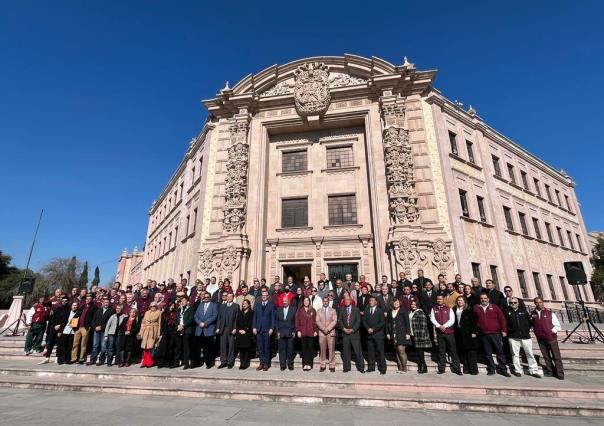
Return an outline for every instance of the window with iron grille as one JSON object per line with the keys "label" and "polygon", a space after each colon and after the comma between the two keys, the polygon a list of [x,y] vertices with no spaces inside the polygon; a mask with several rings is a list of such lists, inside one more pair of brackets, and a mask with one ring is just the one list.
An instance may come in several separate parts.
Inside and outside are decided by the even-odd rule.
{"label": "window with iron grille", "polygon": [[565,302],[569,300],[568,295],[565,278],[564,276],[559,276],[559,279],[561,287],[563,292]]}
{"label": "window with iron grille", "polygon": [[471,263],[473,277],[477,278],[479,282],[482,282],[481,278],[480,269],[480,263]]}
{"label": "window with iron grille", "polygon": [[353,153],[352,146],[348,146],[344,147],[339,147],[327,148],[326,152],[327,160],[327,168],[338,168],[351,167],[354,165],[353,158]]}
{"label": "window with iron grille", "polygon": [[535,178],[533,179],[534,183],[535,191],[538,196],[541,196],[540,185],[540,183],[538,179]]}
{"label": "window with iron grille", "polygon": [[533,278],[537,295],[538,297],[543,298],[543,294],[540,281],[539,273],[535,272],[533,272]]}
{"label": "window with iron grille", "polygon": [[554,286],[553,279],[552,275],[547,274],[546,277],[548,284],[549,289],[552,300],[558,300],[558,298],[556,294]]}
{"label": "window with iron grille", "polygon": [[451,150],[452,154],[457,155],[458,155],[458,152],[456,138],[456,134],[453,132],[449,131],[448,134],[449,134],[449,138]]}
{"label": "window with iron grille", "polygon": [[502,175],[500,165],[499,158],[493,155],[492,156],[492,160],[494,168],[495,175],[499,177],[503,176]]}
{"label": "window with iron grille", "polygon": [[509,178],[510,181],[515,184],[516,182],[514,170],[514,166],[508,163],[507,166],[507,167]]}
{"label": "window with iron grille", "polygon": [[470,217],[469,213],[467,200],[466,191],[460,189],[459,192],[460,202],[462,211],[462,215],[465,217]]}
{"label": "window with iron grille", "polygon": [[481,221],[486,223],[487,221],[486,212],[484,204],[484,198],[479,196],[477,196],[477,202],[480,218]]}
{"label": "window with iron grille", "polygon": [[525,275],[523,270],[517,270],[517,274],[521,291],[522,297],[524,298],[528,298],[528,293],[526,284]]}
{"label": "window with iron grille", "polygon": [[302,150],[300,151],[287,151],[282,153],[282,171],[285,172],[299,171],[303,171],[307,170],[307,150]]}
{"label": "window with iron grille", "polygon": [[281,224],[282,228],[301,227],[308,227],[308,198],[294,198],[292,199],[282,199],[282,212],[281,210],[282,217]]}
{"label": "window with iron grille", "polygon": [[498,275],[497,266],[495,265],[490,265],[490,268],[491,278],[497,287],[499,287]]}
{"label": "window with iron grille", "polygon": [[526,172],[522,171],[521,172],[521,177],[523,185],[523,188],[528,191],[530,190],[529,188],[528,179],[527,181],[527,176]]}
{"label": "window with iron grille", "polygon": [[328,209],[329,225],[334,225],[357,224],[357,218],[356,195],[339,195],[337,196],[328,196]]}
{"label": "window with iron grille", "polygon": [[535,237],[540,240],[542,236],[541,235],[539,223],[537,218],[532,218],[533,225],[535,233]]}
{"label": "window with iron grille", "polygon": [[512,221],[511,209],[508,207],[503,207],[504,214],[507,230],[512,231],[514,231],[513,220]]}
{"label": "window with iron grille", "polygon": [[526,217],[524,213],[519,213],[519,218],[521,226],[522,233],[525,235],[529,235],[526,221]]}
{"label": "window with iron grille", "polygon": [[551,228],[551,224],[547,222],[545,222],[545,226],[548,238],[548,241],[551,243],[553,243],[553,237]]}
{"label": "window with iron grille", "polygon": [[475,164],[475,159],[473,149],[473,143],[469,141],[466,140],[466,144],[468,157],[468,161],[473,164]]}

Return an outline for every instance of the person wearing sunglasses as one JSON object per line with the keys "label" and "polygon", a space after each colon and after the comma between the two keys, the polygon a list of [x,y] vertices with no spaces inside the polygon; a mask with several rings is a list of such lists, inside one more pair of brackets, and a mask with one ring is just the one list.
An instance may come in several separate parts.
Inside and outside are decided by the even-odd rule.
{"label": "person wearing sunglasses", "polygon": [[520,347],[524,350],[528,362],[529,374],[535,378],[539,378],[543,377],[538,364],[533,354],[532,347],[532,342],[530,334],[530,330],[532,325],[532,320],[530,315],[525,309],[521,309],[518,298],[512,297],[509,302],[509,307],[505,313],[507,324],[508,340],[514,368],[513,373],[515,377],[521,377],[523,372],[520,362]]}

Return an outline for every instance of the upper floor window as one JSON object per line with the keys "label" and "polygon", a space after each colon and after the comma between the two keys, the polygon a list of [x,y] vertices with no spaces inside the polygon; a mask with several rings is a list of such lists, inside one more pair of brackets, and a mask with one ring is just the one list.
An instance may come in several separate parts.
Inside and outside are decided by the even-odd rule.
{"label": "upper floor window", "polygon": [[569,243],[571,249],[575,249],[573,241],[571,232],[570,231],[566,231],[567,235],[567,239]]}
{"label": "upper floor window", "polygon": [[461,206],[462,214],[465,217],[470,217],[468,207],[467,199],[467,195],[466,191],[460,189],[459,192],[460,202]]}
{"label": "upper floor window", "polygon": [[514,185],[516,182],[514,170],[514,166],[512,164],[508,163],[507,164],[507,168],[510,182],[511,181]]}
{"label": "upper floor window", "polygon": [[301,150],[299,151],[286,151],[282,153],[282,171],[285,172],[299,171],[303,171],[307,170],[307,150]]}
{"label": "upper floor window", "polygon": [[523,187],[525,190],[529,191],[529,186],[527,178],[527,173],[523,171],[521,171],[521,176]]}
{"label": "upper floor window", "polygon": [[328,209],[329,225],[334,225],[357,224],[357,216],[356,195],[339,195],[337,196],[328,196]]}
{"label": "upper floor window", "polygon": [[547,235],[548,237],[548,241],[551,243],[553,243],[553,237],[551,228],[551,224],[547,222],[545,222],[545,226]]}
{"label": "upper floor window", "polygon": [[308,227],[308,200],[305,196],[304,198],[298,198],[282,199],[282,206],[281,226],[282,228],[301,227]]}
{"label": "upper floor window", "polygon": [[549,185],[545,184],[545,188],[547,197],[549,202],[553,202],[552,199],[551,190]]}
{"label": "upper floor window", "polygon": [[528,293],[526,283],[525,275],[525,271],[523,270],[517,270],[517,274],[521,291],[522,297],[524,298],[528,298]]}
{"label": "upper floor window", "polygon": [[522,232],[523,234],[528,236],[529,234],[527,225],[526,221],[526,217],[524,213],[519,213],[519,218],[521,226]]}
{"label": "upper floor window", "polygon": [[449,136],[449,140],[452,154],[457,155],[458,155],[458,151],[456,138],[456,134],[453,132],[450,131],[448,132]]}
{"label": "upper floor window", "polygon": [[473,164],[476,164],[473,150],[473,143],[467,140],[466,139],[466,144],[468,159],[469,162]]}
{"label": "upper floor window", "polygon": [[477,196],[477,202],[480,218],[481,221],[486,223],[487,221],[486,212],[484,202],[484,198],[479,196]]}
{"label": "upper floor window", "polygon": [[503,207],[504,214],[507,230],[512,231],[514,231],[513,220],[512,221],[511,209],[508,207]]}
{"label": "upper floor window", "polygon": [[558,206],[562,207],[561,198],[560,199],[560,194],[559,190],[556,189],[555,192],[556,198],[558,205]]}
{"label": "upper floor window", "polygon": [[500,165],[499,158],[493,155],[492,156],[492,160],[494,168],[495,175],[499,177],[503,177],[502,176]]}
{"label": "upper floor window", "polygon": [[576,238],[579,250],[579,251],[583,252],[583,247],[580,235],[578,234],[576,234]]}
{"label": "upper floor window", "polygon": [[348,146],[344,147],[339,147],[327,148],[326,152],[327,162],[327,168],[338,168],[351,167],[354,165],[353,158],[353,151],[352,146]]}
{"label": "upper floor window", "polygon": [[533,272],[533,278],[537,295],[539,298],[543,298],[543,293],[540,281],[539,273],[535,272]]}
{"label": "upper floor window", "polygon": [[541,196],[540,185],[540,183],[538,179],[534,178],[533,180],[536,194],[539,196]]}
{"label": "upper floor window", "polygon": [[569,196],[565,194],[564,193],[565,202],[567,209],[569,212],[572,211],[570,204]]}
{"label": "upper floor window", "polygon": [[564,247],[564,241],[561,227],[556,227],[557,232],[560,244],[560,246]]}
{"label": "upper floor window", "polygon": [[538,219],[533,217],[532,220],[535,233],[535,237],[540,240],[542,238],[539,224]]}

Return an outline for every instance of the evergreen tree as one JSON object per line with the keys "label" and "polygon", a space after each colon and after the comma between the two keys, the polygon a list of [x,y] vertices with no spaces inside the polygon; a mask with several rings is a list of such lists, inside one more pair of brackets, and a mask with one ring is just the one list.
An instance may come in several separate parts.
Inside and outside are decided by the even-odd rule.
{"label": "evergreen tree", "polygon": [[88,263],[89,262],[85,261],[83,267],[79,280],[79,287],[82,288],[86,288],[88,284]]}
{"label": "evergreen tree", "polygon": [[100,271],[98,266],[96,266],[94,272],[94,277],[92,281],[91,285],[99,285],[100,281]]}
{"label": "evergreen tree", "polygon": [[74,256],[68,261],[67,266],[67,273],[66,280],[69,288],[77,287],[78,285],[78,281],[76,276],[77,262],[76,257]]}
{"label": "evergreen tree", "polygon": [[597,299],[597,300],[604,301],[604,237],[600,237],[597,242],[593,249],[592,254],[591,262],[593,267],[592,282],[592,288]]}

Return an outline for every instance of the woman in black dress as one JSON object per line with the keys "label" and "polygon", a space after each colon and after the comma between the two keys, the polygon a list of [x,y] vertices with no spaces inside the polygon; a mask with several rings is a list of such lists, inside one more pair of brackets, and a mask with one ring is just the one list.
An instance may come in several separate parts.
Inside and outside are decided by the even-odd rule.
{"label": "woman in black dress", "polygon": [[401,303],[399,299],[395,299],[391,304],[391,308],[387,314],[387,338],[394,345],[398,369],[397,373],[407,373],[407,359],[406,346],[411,346],[411,334],[409,318],[409,313],[401,309]]}
{"label": "woman in black dress", "polygon": [[253,343],[253,337],[252,333],[253,327],[253,312],[251,308],[250,300],[244,299],[242,303],[242,309],[236,319],[236,347],[239,351],[240,361],[239,369],[244,370],[248,368],[250,364],[250,356]]}
{"label": "woman in black dress", "polygon": [[160,335],[156,355],[155,353],[154,358],[157,357],[157,364],[158,368],[168,367],[172,367],[175,365],[174,352],[176,344],[177,334],[176,330],[177,326],[177,320],[176,303],[172,301],[164,310],[162,315]]}
{"label": "woman in black dress", "polygon": [[463,296],[459,296],[453,309],[455,316],[455,330],[456,344],[457,348],[463,368],[463,373],[467,374],[478,375],[477,356],[477,350],[479,345],[477,336],[479,331],[477,323],[477,317],[472,308],[471,309]]}
{"label": "woman in black dress", "polygon": [[133,351],[135,351],[140,345],[137,338],[138,333],[140,329],[140,321],[138,317],[138,313],[136,308],[131,308],[128,317],[121,324],[119,328],[118,342],[120,342],[120,345],[118,349],[120,352],[121,363],[118,367],[130,367],[130,359]]}
{"label": "woman in black dress", "polygon": [[478,296],[474,293],[471,285],[465,285],[463,289],[463,293],[462,293],[466,300],[467,304],[469,308],[473,308],[474,305],[479,304],[479,300]]}

